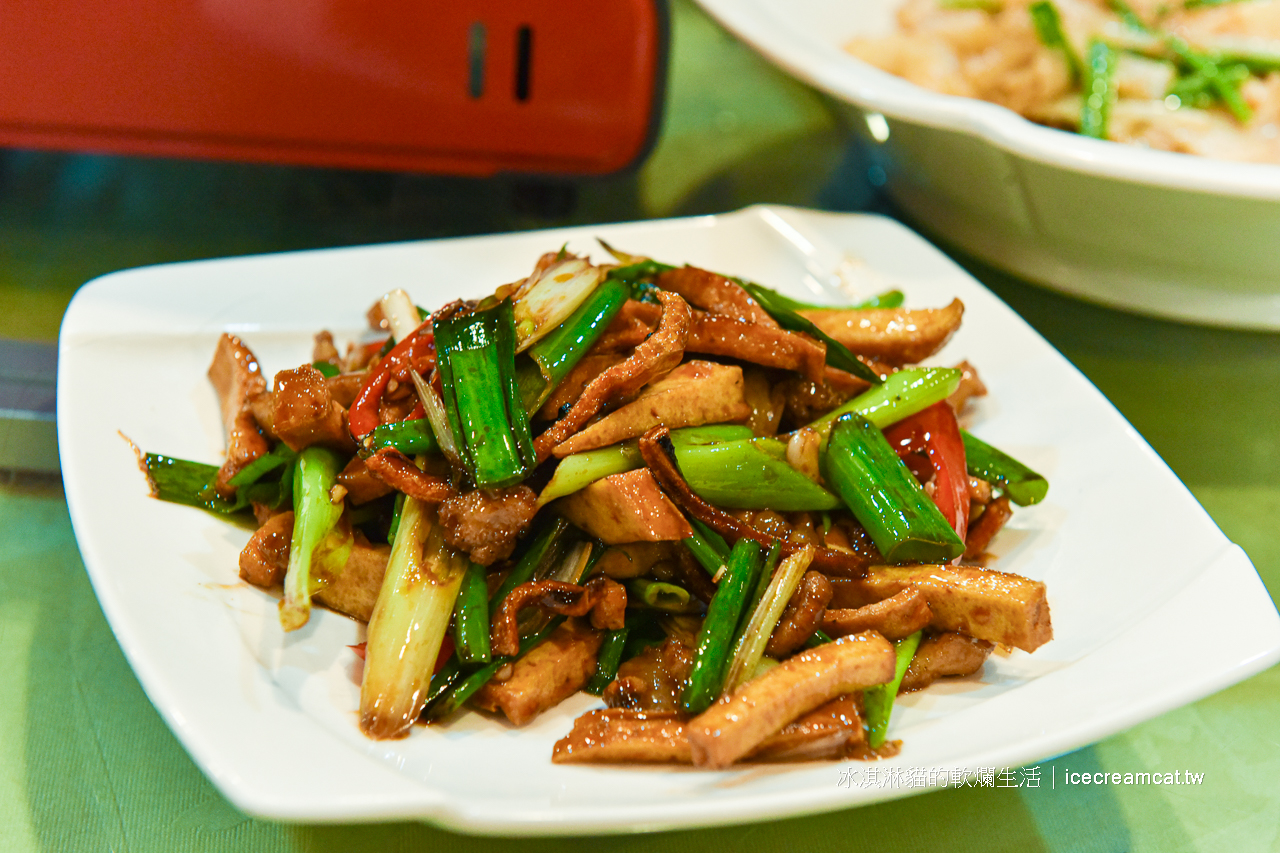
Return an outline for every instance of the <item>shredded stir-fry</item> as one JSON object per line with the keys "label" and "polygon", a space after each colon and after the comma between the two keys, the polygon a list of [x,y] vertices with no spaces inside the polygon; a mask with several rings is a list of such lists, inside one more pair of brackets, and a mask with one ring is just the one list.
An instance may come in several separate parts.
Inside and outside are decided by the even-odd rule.
{"label": "shredded stir-fry", "polygon": [[911,0],[906,0],[897,11],[897,31],[884,37],[855,39],[846,48],[860,59],[921,86],[947,94],[977,98],[1005,106],[1031,120],[1098,138],[1221,159],[1257,162],[1280,162],[1280,0]]}
{"label": "shredded stir-fry", "polygon": [[601,697],[605,707],[582,716],[553,751],[556,762],[676,762],[717,769],[739,762],[880,756],[897,750],[887,736],[894,698],[943,678],[975,674],[996,646],[1033,651],[1053,636],[1044,584],[987,568],[989,544],[1017,506],[1043,499],[1045,479],[960,428],[956,413],[985,390],[972,366],[916,367],[945,344],[961,322],[962,304],[906,310],[897,291],[842,309],[803,304],[756,284],[693,267],[678,267],[610,250],[616,262],[599,265],[561,250],[541,257],[531,275],[488,296],[422,310],[401,290],[387,294],[369,311],[370,335],[340,351],[328,331],[319,333],[309,362],[276,373],[271,384],[246,342],[224,333],[208,372],[222,404],[228,451],[221,467],[145,453],[142,461],[156,496],[224,513],[252,512],[260,525],[239,558],[240,577],[254,586],[284,588],[278,613],[284,632],[306,624],[314,601],[368,623],[359,716],[369,738],[403,738],[419,720],[444,725],[467,706],[523,724],[582,689]]}

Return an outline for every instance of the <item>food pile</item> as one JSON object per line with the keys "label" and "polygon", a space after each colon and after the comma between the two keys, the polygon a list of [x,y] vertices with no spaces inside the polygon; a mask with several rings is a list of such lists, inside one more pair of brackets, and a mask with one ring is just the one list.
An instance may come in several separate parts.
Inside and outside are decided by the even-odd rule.
{"label": "food pile", "polygon": [[1034,650],[1053,636],[1044,584],[987,568],[989,544],[1017,505],[1039,502],[1048,490],[1044,478],[960,428],[956,413],[985,389],[972,366],[917,367],[945,344],[961,323],[963,305],[907,310],[896,290],[849,309],[803,304],[753,282],[606,249],[614,259],[601,265],[562,250],[541,257],[530,275],[485,297],[423,310],[402,291],[389,292],[369,312],[370,334],[340,351],[328,331],[318,333],[310,361],[268,379],[244,340],[222,334],[208,374],[220,400],[228,447],[222,466],[139,453],[155,496],[225,514],[252,513],[259,525],[239,558],[240,577],[265,589],[282,589],[278,616],[285,632],[306,624],[314,601],[366,623],[359,726],[372,739],[405,737],[419,720],[442,724],[468,706],[522,725],[582,689],[600,696],[606,707],[583,715],[553,751],[556,762],[676,762],[717,769],[742,761],[875,757],[897,749],[885,736],[895,695],[979,670],[993,648]]}
{"label": "food pile", "polygon": [[897,11],[897,31],[882,37],[860,37],[847,44],[848,51],[864,61],[933,91],[995,102],[1037,122],[1095,137],[1170,151],[1250,162],[1280,162],[1280,0],[907,0]]}

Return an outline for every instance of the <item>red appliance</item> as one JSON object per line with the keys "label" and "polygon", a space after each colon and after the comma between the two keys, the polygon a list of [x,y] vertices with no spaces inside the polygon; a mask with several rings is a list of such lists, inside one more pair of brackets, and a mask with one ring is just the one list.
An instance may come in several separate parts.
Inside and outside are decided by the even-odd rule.
{"label": "red appliance", "polygon": [[0,145],[6,146],[476,175],[510,172],[570,175],[612,173],[640,161],[656,133],[663,94],[668,26],[665,0],[549,0],[448,2],[412,0],[0,0]]}

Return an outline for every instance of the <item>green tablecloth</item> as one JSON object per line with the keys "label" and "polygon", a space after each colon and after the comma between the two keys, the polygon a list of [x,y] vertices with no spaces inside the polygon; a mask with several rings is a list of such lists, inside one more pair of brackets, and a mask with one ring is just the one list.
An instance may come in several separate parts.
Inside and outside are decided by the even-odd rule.
{"label": "green tablecloth", "polygon": [[[1280,671],[1273,671],[1040,767],[1039,788],[972,787],[931,793],[872,807],[752,826],[612,838],[507,841],[466,837],[416,824],[294,827],[247,818],[229,806],[196,769],[145,698],[103,619],[80,562],[59,486],[48,478],[0,476],[0,647],[9,662],[0,671],[0,849],[7,851],[288,851],[505,850],[751,851],[942,850],[1254,851],[1280,848]],[[638,173],[580,185],[570,214],[528,207],[538,195],[507,181],[470,181],[281,168],[10,152],[0,154],[0,336],[53,340],[64,305],[77,286],[97,274],[132,265],[198,257],[726,210],[762,200],[850,209],[874,201],[854,179],[839,113],[823,98],[774,71],[684,3],[677,3],[667,119],[655,153]],[[1183,479],[1225,532],[1248,552],[1273,595],[1280,589],[1280,335],[1202,329],[1139,318],[1068,300],[971,264],[971,268],[1091,378]],[[1061,786],[1063,772],[1155,770],[1203,773],[1194,786]]]}

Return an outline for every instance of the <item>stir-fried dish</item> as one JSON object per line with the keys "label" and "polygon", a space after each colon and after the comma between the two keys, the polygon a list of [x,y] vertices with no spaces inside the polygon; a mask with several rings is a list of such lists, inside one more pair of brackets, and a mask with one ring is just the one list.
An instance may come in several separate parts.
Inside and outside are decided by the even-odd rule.
{"label": "stir-fried dish", "polygon": [[541,257],[530,276],[482,298],[421,309],[402,291],[389,292],[369,311],[370,334],[340,351],[329,332],[318,333],[310,361],[268,379],[244,340],[222,334],[208,373],[220,399],[228,446],[221,467],[141,453],[154,495],[221,513],[252,513],[259,525],[239,558],[240,577],[252,585],[282,589],[278,615],[284,632],[306,624],[314,601],[367,623],[358,725],[370,738],[403,738],[418,720],[443,725],[467,706],[522,725],[583,689],[606,706],[583,715],[553,750],[556,762],[676,762],[717,769],[742,761],[874,757],[897,749],[886,737],[894,698],[943,678],[975,674],[995,647],[1033,651],[1053,635],[1043,583],[988,568],[990,542],[1018,506],[1042,500],[1048,484],[1036,473],[960,428],[956,413],[985,390],[972,365],[917,367],[945,344],[960,324],[963,305],[907,310],[896,290],[849,309],[807,305],[749,281],[610,250],[614,260],[600,265],[562,250]]}
{"label": "stir-fried dish", "polygon": [[1037,122],[1099,138],[1227,160],[1280,163],[1280,0],[916,0],[907,0],[897,11],[897,31],[883,37],[854,39],[846,49],[869,63],[934,91],[995,102]]}

